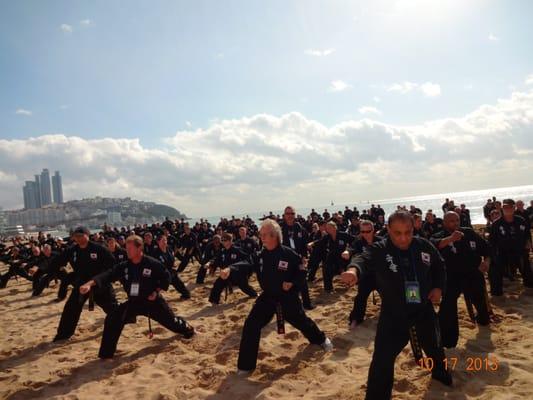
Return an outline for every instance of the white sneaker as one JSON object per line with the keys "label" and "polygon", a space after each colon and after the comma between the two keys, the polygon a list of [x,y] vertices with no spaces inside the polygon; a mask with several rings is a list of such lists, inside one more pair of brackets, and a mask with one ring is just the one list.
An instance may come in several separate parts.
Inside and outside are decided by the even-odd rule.
{"label": "white sneaker", "polygon": [[330,339],[326,337],[325,341],[321,344],[321,346],[324,350],[325,352],[329,352],[333,350],[333,345]]}

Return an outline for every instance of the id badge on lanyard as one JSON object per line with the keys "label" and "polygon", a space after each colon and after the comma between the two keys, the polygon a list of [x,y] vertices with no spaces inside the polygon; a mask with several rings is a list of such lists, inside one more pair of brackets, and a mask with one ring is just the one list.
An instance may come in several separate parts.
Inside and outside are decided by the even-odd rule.
{"label": "id badge on lanyard", "polygon": [[405,290],[406,300],[408,304],[421,304],[420,286],[418,281],[405,281]]}
{"label": "id badge on lanyard", "polygon": [[132,282],[130,288],[130,296],[135,297],[139,295],[139,286],[140,286],[138,282]]}
{"label": "id badge on lanyard", "polygon": [[407,272],[408,271],[404,270],[405,282],[404,281],[405,287],[405,295],[407,304],[420,304],[421,302],[420,284],[417,277],[416,268],[412,253],[412,250],[410,250],[409,264],[413,271],[413,275],[414,280],[407,280]]}

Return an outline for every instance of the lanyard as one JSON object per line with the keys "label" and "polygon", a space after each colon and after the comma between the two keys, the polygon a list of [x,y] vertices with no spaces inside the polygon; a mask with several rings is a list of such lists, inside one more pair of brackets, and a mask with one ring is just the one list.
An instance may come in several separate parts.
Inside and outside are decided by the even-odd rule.
{"label": "lanyard", "polygon": [[[414,262],[413,252],[411,246],[409,249],[409,263],[414,275],[414,281],[418,282],[418,278],[416,268],[416,266]],[[402,267],[402,273],[404,276],[404,281],[406,281],[408,277],[407,275],[407,271],[403,271]],[[395,252],[400,260],[400,262],[402,258],[400,255],[398,251]],[[403,266],[401,262],[399,263],[401,264],[403,268]]]}

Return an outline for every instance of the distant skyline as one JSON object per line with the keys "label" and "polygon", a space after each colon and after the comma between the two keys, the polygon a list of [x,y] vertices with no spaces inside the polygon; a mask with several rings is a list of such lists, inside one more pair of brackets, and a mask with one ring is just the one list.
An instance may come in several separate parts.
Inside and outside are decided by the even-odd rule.
{"label": "distant skyline", "polygon": [[306,206],[335,203],[531,184],[533,161],[533,3],[526,0],[509,2],[492,0],[277,1],[264,3],[240,1],[131,1],[126,8],[121,2],[37,1],[5,2],[0,13],[0,188],[0,206],[7,210],[24,206],[20,188],[36,171],[49,166],[63,172],[65,200],[97,196],[128,197],[170,205],[189,215],[215,215],[281,208],[286,202]]}
{"label": "distant skyline", "polygon": [[59,204],[63,203],[63,197],[62,180],[59,171],[55,171],[54,175],[50,178],[49,169],[43,168],[42,173],[34,175],[34,181],[26,180],[22,188],[22,193],[24,204],[24,209],[31,209],[40,208],[52,204]]}

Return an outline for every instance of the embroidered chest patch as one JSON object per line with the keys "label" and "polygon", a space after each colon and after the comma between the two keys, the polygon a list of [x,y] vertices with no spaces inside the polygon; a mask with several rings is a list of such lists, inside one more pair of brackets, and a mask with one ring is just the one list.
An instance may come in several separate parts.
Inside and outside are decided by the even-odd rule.
{"label": "embroidered chest patch", "polygon": [[394,261],[393,257],[389,254],[388,253],[385,257],[385,259],[388,264],[389,269],[393,272],[396,273],[398,272],[398,267],[394,262]]}
{"label": "embroidered chest patch", "polygon": [[278,265],[278,270],[280,270],[284,271],[288,269],[288,262],[286,261],[281,260]]}

